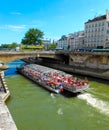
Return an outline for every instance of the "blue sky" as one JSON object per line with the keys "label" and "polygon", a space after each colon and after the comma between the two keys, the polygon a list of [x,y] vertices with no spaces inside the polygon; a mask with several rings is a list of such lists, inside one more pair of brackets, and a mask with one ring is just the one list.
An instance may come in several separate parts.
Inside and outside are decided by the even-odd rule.
{"label": "blue sky", "polygon": [[24,37],[26,32],[31,28],[37,28],[44,32],[44,37],[46,38],[50,38],[56,40],[57,40],[63,35],[67,35],[67,34],[79,31],[84,30],[84,23],[89,19],[91,19],[95,17],[95,16],[104,15],[107,8],[109,11],[109,0],[0,0],[0,44],[9,43],[15,42],[20,43],[22,38]]}

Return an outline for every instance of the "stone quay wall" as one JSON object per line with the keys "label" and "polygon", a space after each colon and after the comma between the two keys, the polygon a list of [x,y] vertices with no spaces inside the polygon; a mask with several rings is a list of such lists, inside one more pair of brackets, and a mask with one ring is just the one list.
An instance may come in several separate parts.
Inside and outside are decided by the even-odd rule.
{"label": "stone quay wall", "polygon": [[6,107],[5,101],[9,98],[10,94],[10,93],[8,89],[7,85],[4,78],[4,72],[2,71],[0,71],[0,130],[17,130],[17,128],[15,123],[9,111],[7,105]]}

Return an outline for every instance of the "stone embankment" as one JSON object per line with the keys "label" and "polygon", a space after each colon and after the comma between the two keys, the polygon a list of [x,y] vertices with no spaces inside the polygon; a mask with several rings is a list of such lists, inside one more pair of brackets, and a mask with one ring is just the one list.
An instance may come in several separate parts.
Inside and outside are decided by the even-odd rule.
{"label": "stone embankment", "polygon": [[10,93],[7,87],[4,77],[4,73],[0,71],[0,130],[17,130],[17,128],[13,119],[5,103],[5,101],[9,98],[10,94]]}
{"label": "stone embankment", "polygon": [[109,80],[109,69],[105,69],[93,68],[79,66],[79,63],[78,66],[74,65],[59,64],[47,62],[40,61],[42,62],[35,61],[33,58],[33,60],[31,59],[32,60],[28,59],[24,59],[22,60],[28,63],[35,63],[50,67],[56,69],[57,69],[68,72],[69,73],[73,73],[82,75],[86,76],[90,76],[95,78],[106,79],[104,80]]}
{"label": "stone embankment", "polygon": [[94,69],[92,68],[93,69],[84,67],[78,67],[66,65],[54,64],[49,64],[51,63],[47,64],[43,64],[45,65],[49,67],[50,67],[64,71],[68,72],[69,73],[73,73],[82,75],[86,76],[90,76],[96,78],[104,79],[105,80],[109,80],[109,70]]}

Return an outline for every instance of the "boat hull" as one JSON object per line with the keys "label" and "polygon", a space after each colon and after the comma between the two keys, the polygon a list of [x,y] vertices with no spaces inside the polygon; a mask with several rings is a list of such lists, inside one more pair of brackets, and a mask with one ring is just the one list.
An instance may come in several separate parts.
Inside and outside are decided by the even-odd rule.
{"label": "boat hull", "polygon": [[64,89],[65,90],[66,90],[73,93],[80,93],[86,91],[89,87],[89,83],[86,77],[84,81],[81,81],[83,80],[76,78],[78,77],[74,77],[70,74],[68,74],[62,71],[57,70],[47,67],[35,64],[29,64],[25,65],[19,68],[17,68],[18,72],[19,72],[23,75],[32,80],[38,84],[42,86],[50,91],[57,93],[62,93]]}
{"label": "boat hull", "polygon": [[64,90],[65,90],[69,91],[73,93],[82,93],[88,90],[89,86],[89,84],[88,84],[84,86],[72,87],[74,88],[69,88],[65,86],[63,86]]}

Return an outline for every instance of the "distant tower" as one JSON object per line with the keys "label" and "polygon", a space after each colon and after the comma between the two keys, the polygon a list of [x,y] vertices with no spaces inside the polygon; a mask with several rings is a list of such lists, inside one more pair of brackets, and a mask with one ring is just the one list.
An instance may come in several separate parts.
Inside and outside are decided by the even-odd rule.
{"label": "distant tower", "polygon": [[106,21],[109,21],[109,13],[107,9],[106,12]]}

